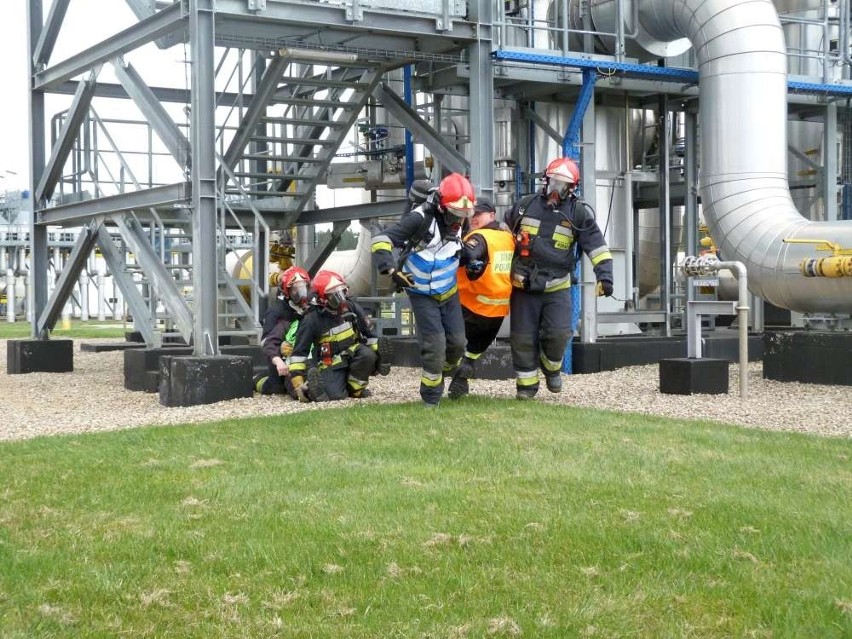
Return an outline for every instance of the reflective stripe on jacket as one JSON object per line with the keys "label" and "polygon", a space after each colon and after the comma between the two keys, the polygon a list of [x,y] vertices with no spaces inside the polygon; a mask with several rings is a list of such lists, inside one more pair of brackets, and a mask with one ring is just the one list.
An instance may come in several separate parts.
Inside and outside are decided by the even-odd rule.
{"label": "reflective stripe on jacket", "polygon": [[432,219],[429,232],[432,236],[424,246],[416,248],[408,257],[402,270],[413,275],[414,286],[408,292],[435,296],[439,296],[449,292],[457,285],[457,271],[459,263],[458,255],[461,248],[461,242],[457,235],[448,235],[442,239],[436,220]]}

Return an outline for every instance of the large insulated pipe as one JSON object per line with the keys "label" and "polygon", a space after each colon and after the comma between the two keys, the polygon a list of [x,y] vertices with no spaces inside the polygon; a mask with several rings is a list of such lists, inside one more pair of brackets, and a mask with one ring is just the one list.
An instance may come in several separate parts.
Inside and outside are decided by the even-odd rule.
{"label": "large insulated pipe", "polygon": [[670,40],[685,37],[691,41],[699,63],[700,126],[701,136],[700,193],[710,233],[724,260],[744,262],[749,275],[749,290],[780,307],[804,313],[852,313],[852,278],[805,278],[799,268],[804,259],[815,257],[813,245],[783,240],[827,240],[845,248],[852,247],[852,221],[812,222],[802,217],[792,203],[786,169],[786,75],[787,61],[783,32],[772,0],[639,0],[638,9],[643,28],[657,39]]}

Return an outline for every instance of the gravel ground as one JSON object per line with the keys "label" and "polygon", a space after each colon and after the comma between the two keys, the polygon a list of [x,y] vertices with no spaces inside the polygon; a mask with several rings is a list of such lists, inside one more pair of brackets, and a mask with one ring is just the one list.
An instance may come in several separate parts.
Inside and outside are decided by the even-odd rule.
{"label": "gravel ground", "polygon": [[[192,407],[164,407],[159,404],[159,395],[125,390],[123,376],[123,351],[96,353],[79,350],[80,341],[92,342],[97,340],[87,339],[74,342],[74,372],[63,374],[37,373],[17,375],[0,374],[0,389],[5,417],[0,425],[0,440],[22,439],[45,435],[115,430],[153,424],[197,423],[231,418],[286,414],[304,410],[316,410],[337,404],[303,404],[278,396],[260,396]],[[761,362],[750,363],[748,374],[749,393],[746,402],[739,398],[739,368],[732,364],[730,371],[730,394],[681,396],[660,394],[658,365],[629,367],[609,372],[564,377],[563,393],[553,395],[542,388],[536,401],[681,418],[704,419],[771,430],[795,431],[848,438],[852,437],[852,422],[849,418],[849,409],[852,404],[852,387],[786,383],[763,379]],[[372,398],[359,401],[363,404],[411,401],[418,400],[419,369],[397,367],[388,377],[371,377]],[[512,380],[471,380],[471,392],[478,395],[509,398],[515,396]],[[6,361],[6,341],[0,339],[0,361]]]}

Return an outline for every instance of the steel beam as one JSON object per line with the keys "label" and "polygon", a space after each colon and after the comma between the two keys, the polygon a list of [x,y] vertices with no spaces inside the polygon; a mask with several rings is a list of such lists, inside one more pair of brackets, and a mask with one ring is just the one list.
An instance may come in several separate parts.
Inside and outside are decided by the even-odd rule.
{"label": "steel beam", "polygon": [[[80,231],[75,245],[57,281],[52,294],[36,321],[36,332],[40,334],[53,329],[76,285],[78,280],[97,241],[99,223],[92,221]],[[87,304],[87,299],[82,302]]]}
{"label": "steel beam", "polygon": [[[30,272],[32,313],[28,315],[32,321],[32,339],[48,339],[48,334],[37,332],[35,318],[39,316],[47,301],[47,279],[48,257],[47,228],[36,224],[34,215],[30,223]],[[31,192],[35,193],[35,186],[41,182],[46,158],[45,123],[45,94],[34,89],[30,77],[29,106],[30,184]],[[34,49],[40,37],[43,24],[42,0],[29,0],[27,4],[28,36],[28,60],[30,64],[30,76],[35,72],[34,59]]]}
{"label": "steel beam", "polygon": [[33,87],[38,90],[49,90],[97,66],[183,27],[182,3],[179,2],[128,28],[92,47],[37,73],[34,78]]}
{"label": "steel beam", "polygon": [[188,167],[190,160],[190,153],[189,142],[172,118],[159,102],[154,94],[134,68],[120,59],[113,60],[113,65],[117,76],[124,89],[133,100],[178,164],[182,168]]}
{"label": "steel beam", "polygon": [[44,203],[52,197],[54,190],[60,179],[66,161],[74,145],[81,125],[86,116],[94,94],[93,88],[96,83],[95,73],[92,73],[87,80],[81,80],[57,140],[54,145],[49,159],[34,194],[33,201],[37,203]]}
{"label": "steel beam", "polygon": [[193,316],[192,312],[179,290],[172,276],[162,263],[159,256],[143,233],[137,222],[124,216],[116,215],[112,219],[125,243],[133,253],[137,262],[147,278],[157,297],[161,300],[173,319],[176,327],[185,341],[189,343],[192,338]]}
{"label": "steel beam", "polygon": [[108,269],[128,306],[134,320],[134,326],[140,332],[148,347],[159,347],[162,341],[161,336],[150,322],[146,321],[150,314],[150,310],[131,276],[126,270],[123,258],[108,230],[102,224],[98,229],[97,238],[97,244]]}
{"label": "steel beam", "polygon": [[349,227],[349,221],[339,221],[334,223],[333,227],[328,239],[325,244],[314,251],[306,263],[306,269],[313,279],[319,269],[336,247],[345,230]]}
{"label": "steel beam", "polygon": [[123,212],[135,209],[143,209],[161,207],[181,203],[186,203],[191,197],[190,183],[177,183],[169,185],[140,190],[112,196],[106,196],[90,200],[35,211],[33,218],[40,225],[66,225],[83,222],[94,216],[101,216]]}
{"label": "steel beam", "polygon": [[386,110],[407,129],[411,132],[413,136],[430,150],[444,167],[453,172],[468,174],[470,170],[470,164],[459,151],[445,143],[442,135],[421,118],[411,107],[386,84],[382,83],[377,87],[376,92]]}
{"label": "steel beam", "polygon": [[493,3],[489,0],[472,0],[469,4],[470,18],[478,24],[477,41],[468,47],[471,68],[469,121],[470,125],[471,172],[470,178],[476,192],[489,198],[493,198],[494,182],[494,114],[493,97],[494,87],[491,30]]}
{"label": "steel beam", "polygon": [[214,356],[219,354],[217,300],[218,292],[216,208],[217,204],[215,153],[216,122],[215,117],[215,99],[214,0],[189,0],[190,47],[192,60],[191,71],[191,85],[194,100],[191,113],[191,136],[194,160],[192,168],[192,228],[193,248],[192,252],[194,311],[194,330],[193,355],[198,356]]}
{"label": "steel beam", "polygon": [[60,28],[64,19],[70,0],[54,0],[49,13],[47,20],[42,29],[32,56],[32,62],[36,68],[41,68],[47,64],[52,54]]}

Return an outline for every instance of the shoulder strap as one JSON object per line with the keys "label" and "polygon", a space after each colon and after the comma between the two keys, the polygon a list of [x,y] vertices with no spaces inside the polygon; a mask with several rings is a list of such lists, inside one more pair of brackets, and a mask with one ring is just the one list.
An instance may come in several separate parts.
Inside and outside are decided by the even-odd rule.
{"label": "shoulder strap", "polygon": [[523,217],[524,217],[531,202],[537,195],[536,193],[532,193],[524,196],[519,200],[518,213],[518,217],[516,222],[514,226],[511,230],[512,233],[515,233],[520,225]]}
{"label": "shoulder strap", "polygon": [[401,253],[397,265],[397,269],[400,270],[409,256],[425,237],[431,227],[432,219],[431,214],[423,211],[421,221],[415,232],[406,243],[404,248]]}

